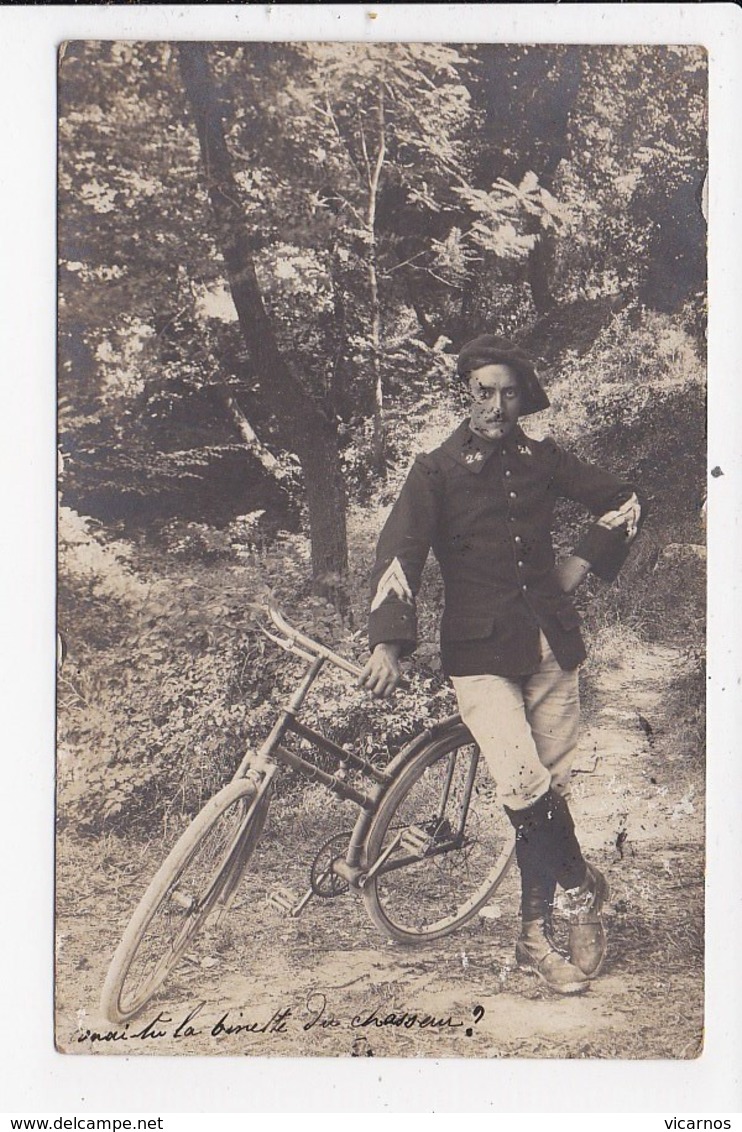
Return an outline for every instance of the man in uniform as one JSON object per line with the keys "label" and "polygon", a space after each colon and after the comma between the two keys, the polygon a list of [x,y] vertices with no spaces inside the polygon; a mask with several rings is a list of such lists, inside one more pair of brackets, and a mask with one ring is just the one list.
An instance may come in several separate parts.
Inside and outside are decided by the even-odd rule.
{"label": "man in uniform", "polygon": [[[443,669],[452,680],[462,717],[483,753],[516,833],[516,853],[522,888],[522,928],[516,947],[516,961],[560,994],[581,993],[601,968],[607,946],[601,911],[610,894],[605,877],[582,856],[566,798],[579,721],[578,668],[586,655],[571,595],[590,570],[607,582],[615,579],[637,532],[642,509],[633,486],[561,449],[551,438],[535,442],[522,431],[518,419],[550,405],[529,356],[505,338],[484,334],[463,346],[456,367],[472,398],[470,417],[434,452],[417,457],[381,534],[372,581],[370,657],[359,682],[377,696],[390,695],[399,680],[399,657],[413,650],[416,642],[415,597],[430,547],[439,562],[446,592],[440,633]],[[577,500],[597,517],[572,555],[555,564],[550,531],[557,498]],[[569,956],[553,943],[552,911],[557,884],[562,887],[569,921]]]}

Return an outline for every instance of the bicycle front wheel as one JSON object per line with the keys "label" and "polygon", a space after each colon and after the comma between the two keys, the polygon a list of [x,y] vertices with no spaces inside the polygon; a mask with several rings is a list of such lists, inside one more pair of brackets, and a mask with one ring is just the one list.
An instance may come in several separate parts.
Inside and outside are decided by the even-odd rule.
{"label": "bicycle front wheel", "polygon": [[101,1009],[110,1021],[120,1023],[132,1018],[149,1002],[203,926],[228,884],[234,888],[236,868],[242,872],[255,846],[265,821],[269,797],[244,779],[228,784],[200,811],[178,840],[149,885],[131,919],[111,963],[101,996]]}
{"label": "bicycle front wheel", "polygon": [[464,725],[458,725],[422,749],[400,773],[383,800],[369,830],[367,841],[367,862],[370,874],[362,890],[366,909],[383,934],[402,942],[415,943],[441,938],[467,922],[488,902],[509,868],[514,854],[514,834],[496,794],[486,763]]}

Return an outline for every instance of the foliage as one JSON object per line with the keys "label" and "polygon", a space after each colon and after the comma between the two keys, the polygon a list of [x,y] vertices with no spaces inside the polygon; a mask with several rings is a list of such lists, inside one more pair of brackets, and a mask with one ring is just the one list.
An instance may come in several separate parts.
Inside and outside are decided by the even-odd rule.
{"label": "foliage", "polygon": [[705,458],[705,367],[696,342],[676,319],[644,310],[627,310],[613,317],[582,356],[568,351],[563,357],[558,381],[549,389],[557,429],[569,444],[580,446],[598,462],[611,462],[617,471],[642,483],[667,529],[675,532],[671,542],[698,541],[702,487],[698,474]]}
{"label": "foliage", "polygon": [[[467,187],[458,190],[476,217],[471,232],[473,242],[483,249],[503,258],[520,258],[535,246],[539,234],[527,231],[528,220],[535,220],[540,230],[557,232],[566,222],[569,216],[567,209],[546,189],[540,185],[536,174],[529,170],[517,186],[499,177],[488,192]],[[514,226],[520,220],[524,230],[519,233]]]}
{"label": "foliage", "polygon": [[[703,48],[637,46],[629,48],[603,47],[589,49],[583,54],[581,80],[571,114],[569,156],[556,173],[553,189],[569,208],[572,220],[558,248],[556,271],[564,298],[619,292],[664,310],[677,308],[704,279],[704,228],[698,199],[706,168],[706,62]],[[657,259],[663,263],[662,274],[656,272]]]}
{"label": "foliage", "polygon": [[[171,525],[157,555],[143,545],[107,543],[96,537],[93,524],[65,510],[61,529],[59,626],[65,648],[60,672],[59,795],[62,814],[83,829],[150,827],[167,815],[193,812],[230,776],[248,746],[255,748],[268,732],[278,710],[297,683],[297,665],[268,643],[258,630],[268,597],[300,603],[292,618],[303,630],[360,659],[364,649],[362,633],[348,634],[331,605],[306,593],[306,546],[303,540],[284,539],[265,548],[250,542],[250,522],[245,520],[222,532],[192,524],[177,532]],[[414,676],[411,689],[394,707],[372,705],[339,676],[325,677],[305,715],[306,721],[340,742],[350,742],[364,755],[384,761],[423,721],[444,710],[435,695],[437,686],[434,674]]]}

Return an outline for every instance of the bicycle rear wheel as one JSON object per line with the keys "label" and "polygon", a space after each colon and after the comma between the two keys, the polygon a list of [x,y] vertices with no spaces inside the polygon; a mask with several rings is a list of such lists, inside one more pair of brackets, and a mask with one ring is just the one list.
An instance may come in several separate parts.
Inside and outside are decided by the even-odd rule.
{"label": "bicycle rear wheel", "polygon": [[407,944],[442,938],[472,918],[489,900],[506,873],[514,856],[514,837],[485,762],[464,725],[458,725],[422,749],[401,772],[383,800],[368,832],[366,860],[371,874],[362,891],[368,915],[385,935]]}
{"label": "bicycle rear wheel", "polygon": [[228,885],[234,889],[236,870],[241,876],[265,823],[269,799],[265,791],[257,792],[254,785],[243,779],[227,785],[207,803],[182,834],[150,883],[128,925],[111,963],[101,995],[101,1009],[110,1021],[120,1023],[132,1018],[149,1002],[203,926]]}

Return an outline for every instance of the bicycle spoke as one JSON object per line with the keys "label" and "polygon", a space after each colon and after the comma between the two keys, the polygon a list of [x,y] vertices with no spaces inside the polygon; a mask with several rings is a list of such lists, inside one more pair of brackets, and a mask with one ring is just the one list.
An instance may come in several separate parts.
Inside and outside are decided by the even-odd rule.
{"label": "bicycle spoke", "polygon": [[394,837],[400,845],[376,871],[371,867],[372,880],[366,900],[370,913],[383,928],[402,940],[444,934],[483,903],[507,866],[512,836],[477,748],[472,744],[459,744],[454,737],[433,743],[401,774],[399,787],[390,793],[385,813],[377,818],[377,829],[370,832],[369,842],[377,859],[382,858]]}
{"label": "bicycle spoke", "polygon": [[119,1020],[134,1015],[148,1002],[190,945],[209,916],[225,886],[237,882],[240,862],[247,859],[261,830],[265,815],[265,805],[258,811],[252,807],[254,792],[246,783],[236,783],[229,786],[206,807],[183,834],[145,893],[113,960],[103,993],[104,1006],[109,1016]]}

